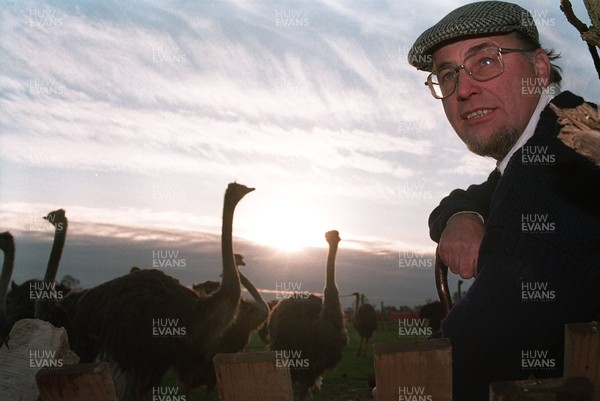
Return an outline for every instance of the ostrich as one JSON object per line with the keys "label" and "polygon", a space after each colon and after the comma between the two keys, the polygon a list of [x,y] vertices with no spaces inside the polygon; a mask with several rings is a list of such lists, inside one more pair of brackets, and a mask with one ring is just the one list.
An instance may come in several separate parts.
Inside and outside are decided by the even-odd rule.
{"label": "ostrich", "polygon": [[6,312],[6,297],[9,283],[12,273],[14,264],[15,252],[14,237],[8,232],[4,232],[0,234],[0,248],[4,254],[4,259],[0,276],[0,343],[3,343],[8,336],[11,327]]}
{"label": "ostrich", "polygon": [[347,343],[347,335],[344,327],[343,314],[335,281],[335,259],[340,238],[337,231],[330,231],[325,234],[326,239],[329,244],[329,251],[327,260],[326,281],[323,299],[313,294],[308,297],[292,297],[280,301],[272,311],[270,323],[270,349],[278,352],[287,362],[282,362],[290,366],[292,381],[300,385],[300,396],[303,400],[320,388],[323,373],[328,369],[333,369],[342,358],[342,351]]}
{"label": "ostrich", "polygon": [[[52,224],[55,228],[55,233],[54,240],[46,271],[43,280],[44,283],[55,283],[57,273],[65,242],[68,224],[64,209],[58,209],[58,210],[51,212],[44,218]],[[39,298],[35,301],[34,310],[34,317],[48,320],[50,312],[47,304],[49,303]]]}
{"label": "ostrich", "polygon": [[[219,289],[220,285],[218,281],[208,280],[201,283],[191,285],[193,289],[199,296],[203,297],[207,296]],[[245,266],[245,263],[241,254],[235,253],[234,256],[235,264],[241,279],[241,273],[239,270],[239,266]],[[140,269],[134,266],[131,271],[133,272],[134,270],[139,271]]]}
{"label": "ostrich", "polygon": [[428,319],[429,323],[429,327],[431,327],[432,331],[431,338],[436,338],[441,336],[441,320],[445,317],[445,313],[442,305],[440,301],[435,301],[427,304],[421,307],[419,311],[419,319]]}
{"label": "ostrich", "polygon": [[[70,292],[70,288],[60,284],[55,283],[57,273],[65,242],[68,223],[64,209],[59,209],[49,213],[44,219],[51,223],[55,228],[54,238],[52,247],[45,274],[43,280],[34,279],[28,280],[20,285],[11,282],[11,291],[7,294],[6,305],[8,318],[11,325],[18,320],[25,318],[38,318],[49,320],[51,312],[56,303],[51,301],[58,301]],[[36,292],[40,292],[43,295],[37,297],[37,301],[30,296],[31,288],[36,288]],[[44,284],[40,285],[39,283],[48,283],[48,287]],[[39,286],[43,286],[43,290],[39,290]]]}
{"label": "ostrich", "polygon": [[[360,341],[357,353],[358,356],[366,354],[368,343],[374,332],[377,328],[377,318],[375,310],[372,305],[364,303],[364,294],[360,294],[357,292],[353,293],[356,298],[353,320],[353,325],[360,336]],[[360,305],[358,304],[360,299]]]}
{"label": "ostrich", "polygon": [[[251,295],[254,301],[249,300],[241,297],[238,314],[232,325],[225,331],[216,350],[215,354],[208,355],[205,361],[205,376],[201,379],[207,386],[207,393],[211,393],[216,384],[216,376],[212,359],[218,353],[235,353],[243,351],[249,342],[252,333],[256,331],[266,323],[269,315],[269,307],[255,287],[245,275],[239,272],[241,284],[246,288]],[[209,296],[219,288],[219,283],[214,281],[208,281],[193,286],[194,290],[201,296]],[[245,262],[240,254],[235,254],[236,266],[245,266]]]}
{"label": "ostrich", "polygon": [[193,284],[192,288],[199,296],[203,298],[208,296],[216,291],[220,288],[220,284],[218,281],[208,280],[207,281],[197,284]]}
{"label": "ostrich", "polygon": [[272,299],[274,300],[269,300],[267,303],[270,312],[269,315],[269,319],[259,328],[258,333],[259,337],[263,343],[268,345],[270,341],[269,328],[270,321],[270,317],[271,313],[280,301],[279,299]]}
{"label": "ostrich", "polygon": [[203,369],[203,361],[218,348],[222,336],[235,319],[240,301],[240,279],[235,265],[232,241],[232,228],[235,207],[242,198],[255,189],[236,183],[230,183],[225,193],[222,223],[222,283],[217,291],[205,297],[200,297],[191,289],[182,285],[175,279],[158,270],[144,269],[119,277],[88,290],[80,296],[74,308],[74,316],[67,329],[72,340],[72,348],[81,358],[81,362],[92,362],[97,358],[110,361],[126,374],[135,399],[140,400],[151,398],[151,388],[160,385],[161,378],[168,369],[172,368],[187,392],[201,384],[198,379]]}

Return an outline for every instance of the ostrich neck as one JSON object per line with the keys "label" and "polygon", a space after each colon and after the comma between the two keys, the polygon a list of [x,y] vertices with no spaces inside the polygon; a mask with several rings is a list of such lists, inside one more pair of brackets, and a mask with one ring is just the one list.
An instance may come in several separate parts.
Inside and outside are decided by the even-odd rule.
{"label": "ostrich neck", "polygon": [[67,222],[65,221],[57,224],[56,226],[53,244],[47,267],[44,278],[44,282],[54,282],[56,278],[57,273],[59,264],[62,254],[63,249],[65,242],[67,227]]}
{"label": "ostrich neck", "polygon": [[335,305],[340,305],[338,290],[336,285],[335,276],[335,260],[338,246],[335,244],[330,244],[327,262],[326,279],[326,284],[324,292],[324,304]]}
{"label": "ostrich neck", "polygon": [[358,312],[359,306],[359,296],[356,296],[355,309],[356,312]]}
{"label": "ostrich neck", "polygon": [[335,262],[338,245],[333,243],[329,248],[327,263],[326,280],[326,287],[328,288],[332,287],[336,288],[335,275]]}
{"label": "ostrich neck", "polygon": [[241,273],[239,273],[240,281],[242,285],[246,288],[256,302],[262,306],[268,307],[266,303],[256,288],[246,276]]}
{"label": "ostrich neck", "polygon": [[5,252],[1,275],[0,276],[0,313],[4,315],[6,308],[6,303],[5,301],[8,288],[14,265],[14,259],[15,255],[14,250],[5,250]]}
{"label": "ostrich neck", "polygon": [[233,218],[236,204],[226,200],[223,208],[222,229],[222,260],[223,264],[221,288],[220,292],[235,294],[239,297],[240,289],[239,275],[235,263],[235,259],[232,242]]}

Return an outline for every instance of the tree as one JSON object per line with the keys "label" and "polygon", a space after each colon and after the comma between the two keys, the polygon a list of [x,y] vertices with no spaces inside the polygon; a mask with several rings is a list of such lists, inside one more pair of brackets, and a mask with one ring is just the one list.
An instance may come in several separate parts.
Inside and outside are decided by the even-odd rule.
{"label": "tree", "polygon": [[561,0],[560,7],[569,22],[577,29],[588,46],[590,52],[597,72],[600,79],[600,57],[598,54],[597,47],[600,47],[600,4],[598,1],[590,0],[583,0],[593,25],[588,26],[580,20],[574,13],[571,4],[569,0]]}

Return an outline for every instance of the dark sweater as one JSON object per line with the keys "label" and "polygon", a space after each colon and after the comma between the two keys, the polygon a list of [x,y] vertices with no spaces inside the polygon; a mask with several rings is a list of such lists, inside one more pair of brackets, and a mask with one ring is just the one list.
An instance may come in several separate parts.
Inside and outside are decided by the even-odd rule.
{"label": "dark sweater", "polygon": [[[478,275],[467,293],[442,323],[443,334],[451,340],[453,351],[454,401],[488,400],[489,382],[499,381],[562,376],[563,360],[564,324],[574,322],[589,321],[600,314],[600,197],[596,194],[600,183],[600,169],[587,159],[564,145],[556,138],[560,128],[553,113],[547,106],[542,113],[534,134],[511,158],[502,176],[493,172],[485,183],[469,187],[466,191],[454,190],[430,215],[430,231],[432,239],[437,242],[448,218],[458,211],[470,210],[479,212],[485,219],[485,232],[478,258]],[[551,102],[562,108],[572,108],[582,103],[584,99],[564,91]]]}

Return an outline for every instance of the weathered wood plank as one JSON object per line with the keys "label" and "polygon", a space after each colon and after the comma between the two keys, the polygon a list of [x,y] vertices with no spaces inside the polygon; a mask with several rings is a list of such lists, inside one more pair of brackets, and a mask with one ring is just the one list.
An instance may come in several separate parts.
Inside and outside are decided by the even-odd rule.
{"label": "weathered wood plank", "polygon": [[490,401],[593,401],[593,388],[591,382],[586,377],[572,377],[570,378],[563,378],[517,381],[496,382],[490,384]]}
{"label": "weathered wood plank", "polygon": [[594,388],[595,396],[594,401],[600,401],[600,322],[590,322],[586,323],[580,323],[566,324],[565,329],[564,377],[571,377],[580,376],[587,377],[591,382]]}
{"label": "weathered wood plank", "polygon": [[432,399],[438,401],[452,401],[452,368],[451,347],[448,339],[433,339],[420,341],[374,344],[377,397],[377,401],[400,401],[414,399]]}
{"label": "weathered wood plank", "polygon": [[108,363],[85,363],[87,364],[66,365],[61,368],[43,368],[36,375],[36,380],[40,395],[40,401],[118,401],[113,382],[111,368]]}
{"label": "weathered wood plank", "polygon": [[213,359],[216,372],[219,397],[220,401],[293,401],[294,397],[289,369],[277,363],[277,355],[273,352],[253,352],[230,354],[218,354]]}

